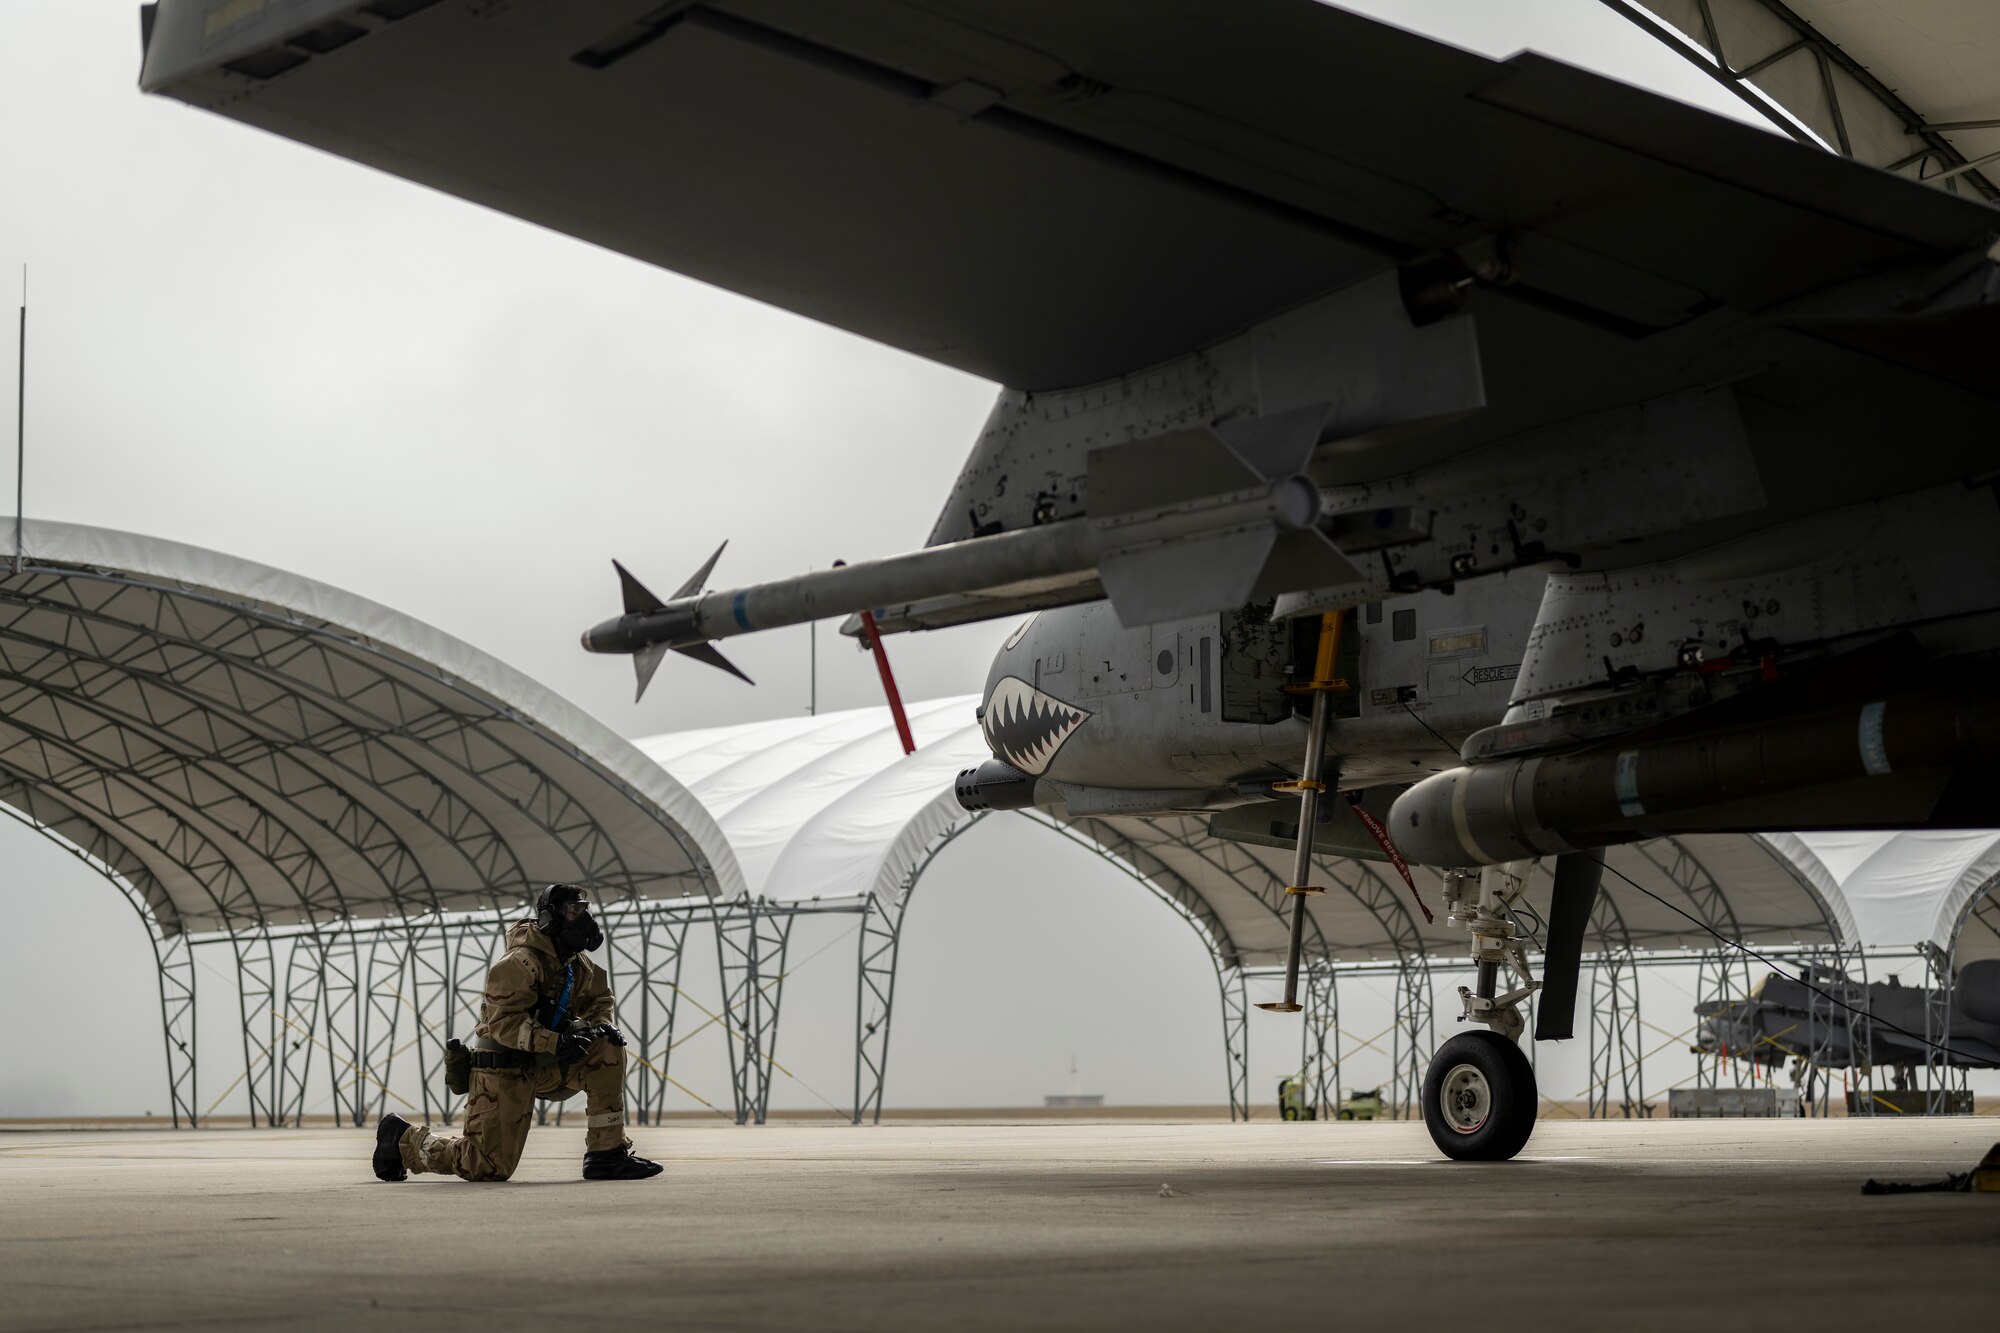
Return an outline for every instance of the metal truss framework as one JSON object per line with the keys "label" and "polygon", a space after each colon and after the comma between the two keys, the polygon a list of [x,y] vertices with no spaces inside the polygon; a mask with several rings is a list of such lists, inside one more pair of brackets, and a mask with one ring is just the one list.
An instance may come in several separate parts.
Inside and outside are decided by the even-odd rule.
{"label": "metal truss framework", "polygon": [[796,911],[765,905],[754,899],[735,904],[719,918],[717,927],[725,1012],[731,1020],[727,1025],[736,1123],[765,1123],[772,1079],[787,948]]}
{"label": "metal truss framework", "polygon": [[[445,1035],[475,1020],[485,972],[515,907],[492,912],[215,935],[193,943],[229,946],[241,980],[244,1065],[254,1123],[297,1126],[303,1117],[315,1046],[327,1054],[329,1088],[338,1117],[359,1125],[383,1108],[401,1010],[409,1009],[419,1053],[424,1113],[449,1126],[457,1106],[436,1076]],[[639,1038],[627,1088],[641,1124],[662,1117],[686,932],[696,922],[713,923],[727,987],[724,1026],[731,1032],[736,1121],[761,1123],[767,1112],[785,958],[795,908],[628,902],[604,907],[607,967],[623,997],[621,1015]],[[1411,1115],[1433,1039],[1433,982],[1428,958],[1399,894],[1363,863],[1328,863],[1321,872],[1367,907],[1405,953],[1389,967],[1332,965],[1323,955],[1309,968],[1302,1059],[1314,1105],[1331,1110],[1341,1095],[1337,976],[1382,971],[1395,977],[1390,1114]],[[1233,1119],[1249,1119],[1247,970],[1235,962],[1225,929],[1198,893],[1129,833],[1032,816],[1114,864],[1176,909],[1209,942],[1222,1003],[1226,1075]],[[1646,1114],[1636,1037],[1638,970],[1668,957],[1639,958],[1615,904],[1605,896],[1595,911],[1590,1115]],[[880,1118],[901,919],[918,877],[964,825],[930,847],[892,903],[872,901],[860,912],[855,1121]],[[194,992],[190,940],[179,936],[155,939],[176,1115],[196,1124],[192,1027]],[[1734,931],[1736,920],[1713,877],[1682,848],[1665,841],[1647,855],[1720,930]],[[1701,994],[1738,998],[1716,950],[1700,955]],[[1839,973],[1851,961],[1835,946],[1806,952],[1805,958]],[[1967,919],[1990,912],[2000,926],[2000,906],[1983,896],[1968,906]],[[1825,1047],[1829,1036],[1807,1033],[1808,1066]],[[137,906],[144,901],[128,880],[111,875]],[[1713,1086],[1715,1063],[1703,1061],[1703,1076]],[[71,848],[95,865],[88,848]]]}
{"label": "metal truss framework", "polygon": [[1795,1073],[1802,1086],[1802,1101],[1807,1113],[1823,1118],[1830,1114],[1832,1078],[1827,1061],[1843,1027],[1849,1032],[1853,1067],[1844,1078],[1845,1085],[1857,1092],[1855,1104],[1862,1115],[1873,1115],[1872,1032],[1866,955],[1852,944],[1842,943],[1807,951],[1797,963],[1818,989],[1810,993],[1807,1025],[1797,1056]]}
{"label": "metal truss framework", "polygon": [[1964,1095],[1970,1086],[1967,1068],[1953,1065],[1948,1052],[1955,976],[1956,931],[1952,948],[1944,949],[1928,943],[1923,948],[1927,985],[1924,999],[1926,1056],[1924,1085],[1927,1115],[1945,1114],[1954,1093]]}
{"label": "metal truss framework", "polygon": [[[2000,198],[2000,188],[1978,169],[1989,157],[1970,160],[1945,136],[1948,130],[1984,127],[1985,123],[1931,124],[1863,65],[1781,0],[1695,0],[1700,31],[1689,34],[1701,50],[1682,40],[1679,29],[1653,14],[1641,0],[1601,0],[1604,4],[1702,68],[1779,130],[1803,143],[1817,143],[1815,132],[1802,128],[1801,108],[1786,107],[1754,83],[1757,76],[1793,60],[1813,62],[1818,90],[1825,99],[1827,142],[1844,157],[1857,157],[1848,126],[1854,99],[1863,99],[1887,114],[1917,146],[1903,158],[1872,164],[1894,173],[1915,167],[1919,179],[1990,201]],[[1792,36],[1772,49],[1753,53],[1726,50],[1716,12],[1732,4],[1750,7],[1776,20]]]}
{"label": "metal truss framework", "polygon": [[[1743,939],[1741,926],[1724,890],[1702,863],[1675,839],[1663,839],[1655,843],[1636,843],[1637,850],[1680,892],[1685,901],[1681,906],[1718,939],[1717,946],[1700,951],[1696,987],[1697,1006],[1728,1002],[1748,994],[1752,982],[1747,958],[1741,951],[1721,942]],[[1697,1054],[1695,1084],[1704,1087],[1717,1087],[1728,1057]]]}
{"label": "metal truss framework", "polygon": [[1301,1067],[1306,1096],[1317,1117],[1323,1119],[1332,1118],[1341,1097],[1341,1068],[1342,1048],[1336,970],[1323,960],[1315,960],[1306,970],[1301,1041]]}
{"label": "metal truss framework", "polygon": [[[1205,898],[1157,853],[1165,846],[1198,858],[1262,906],[1276,922],[1287,918],[1281,877],[1236,846],[1195,837],[1180,821],[1154,820],[1139,824],[1091,819],[1068,821],[1029,810],[1023,814],[1092,852],[1140,883],[1178,914],[1203,938],[1215,969],[1222,1017],[1225,1082],[1233,1119],[1250,1119],[1248,981],[1255,973],[1245,967],[1228,931]],[[929,846],[894,894],[871,897],[864,911],[858,954],[854,1122],[880,1121],[902,919],[918,880],[938,853],[970,823],[961,824]],[[1429,962],[1406,903],[1371,867],[1331,860],[1318,863],[1321,873],[1371,912],[1398,956],[1404,980],[1398,988],[1395,1064],[1400,1106],[1413,1109],[1433,1029]],[[1317,1096],[1330,1105],[1338,1099],[1338,1034],[1332,1037],[1333,1062],[1326,1062],[1327,1036],[1333,1025],[1333,982],[1324,939],[1308,919],[1308,951],[1317,961],[1309,971],[1309,989],[1325,1015],[1311,1065],[1317,1072]]]}
{"label": "metal truss framework", "polygon": [[[1338,1105],[1343,1053],[1338,1025],[1337,977],[1385,973],[1395,977],[1388,1112],[1413,1116],[1435,1037],[1434,981],[1430,956],[1401,893],[1366,862],[1326,861],[1318,867],[1327,880],[1368,909],[1396,958],[1389,966],[1334,964],[1309,918],[1307,1006],[1300,1064],[1315,1106]],[[1223,1021],[1225,1080],[1233,1119],[1249,1119],[1247,983],[1262,974],[1241,964],[1228,933],[1205,899],[1155,851],[1168,846],[1201,862],[1282,919],[1282,884],[1266,866],[1229,844],[1194,838],[1172,820],[1146,820],[1143,834],[1130,821],[1064,820],[1026,811],[1027,817],[1073,840],[1143,884],[1201,933],[1215,964]],[[1751,977],[1747,956],[1731,947],[1668,955],[1647,954],[1611,896],[1601,896],[1593,917],[1589,1116],[1646,1117],[1653,1111],[1645,1096],[1639,979],[1645,967],[1696,961],[1702,999],[1735,999],[1747,993]],[[858,948],[854,1122],[880,1121],[902,915],[928,863],[964,826],[933,844],[894,894],[868,901]],[[1744,928],[1721,885],[1686,845],[1667,837],[1639,848],[1695,919],[1729,940],[1740,938]],[[1820,903],[1821,926],[1834,944],[1785,951],[1838,970],[1866,965],[1852,945],[1842,944],[1826,904]],[[1828,1087],[1819,1060],[1831,1039],[1829,1019],[1808,1025],[1804,1069],[1819,1075],[1814,1104],[1823,1114]],[[1712,1087],[1722,1078],[1721,1060],[1699,1058],[1698,1081]]]}
{"label": "metal truss framework", "polygon": [[[507,908],[492,912],[216,936],[182,941],[180,946],[227,947],[242,969],[246,1032],[271,1033],[271,1041],[245,1041],[245,1073],[255,1124],[298,1126],[307,1110],[308,1077],[317,1049],[327,1058],[327,1090],[337,1121],[358,1125],[370,1122],[387,1107],[391,1066],[397,1057],[415,1048],[421,1085],[416,1098],[398,1098],[398,1104],[420,1105],[428,1122],[453,1125],[461,1100],[442,1089],[442,1055],[448,1036],[470,1034],[487,970],[503,948],[505,930],[521,909]],[[642,1124],[661,1119],[687,930],[696,923],[725,924],[707,903],[653,903],[606,911],[607,962],[633,1058],[627,1064],[627,1101]],[[266,971],[279,956],[290,958],[281,972]]]}
{"label": "metal truss framework", "polygon": [[[299,1124],[319,1050],[338,1118],[360,1125],[383,1108],[406,1009],[416,1024],[424,1110],[450,1124],[455,1108],[435,1074],[456,1010],[469,1027],[501,922],[551,877],[590,885],[613,919],[644,924],[615,931],[611,968],[632,978],[642,1044],[636,1102],[643,1120],[659,1114],[664,1066],[687,921],[710,911],[716,886],[706,857],[677,824],[595,756],[512,705],[381,641],[267,602],[182,581],[31,559],[0,572],[0,810],[64,846],[111,881],[142,916],[155,951],[173,1122],[197,1125],[208,1113],[196,1101],[194,945],[227,944],[238,984],[242,1077],[253,1125]],[[615,836],[605,813],[626,821]]]}
{"label": "metal truss framework", "polygon": [[863,903],[858,933],[855,1023],[854,1097],[851,1124],[879,1123],[886,1077],[895,983],[903,918],[910,896],[923,873],[946,846],[985,817],[983,811],[954,826],[928,845],[917,858],[903,882],[891,893],[875,892]]}
{"label": "metal truss framework", "polygon": [[[446,679],[412,682],[413,665],[334,627],[194,589],[109,572],[30,566],[0,582],[0,757],[13,780],[98,813],[124,837],[149,823],[169,828],[186,851],[180,867],[226,883],[215,904],[220,926],[235,931],[265,918],[243,872],[283,882],[303,921],[339,921],[370,910],[405,917],[439,909],[438,897],[402,830],[420,828],[461,860],[456,869],[480,900],[525,899],[535,887],[503,835],[469,797],[511,812],[570,853],[573,878],[621,898],[636,894],[642,882],[591,809],[527,758],[511,737],[533,729],[515,711]],[[688,884],[709,890],[701,857],[666,819],[655,818],[686,858]],[[345,873],[335,876],[326,862],[338,857]]]}
{"label": "metal truss framework", "polygon": [[1591,1079],[1586,1098],[1586,1115],[1590,1118],[1610,1117],[1615,1087],[1620,1118],[1645,1118],[1651,1114],[1644,1097],[1643,1055],[1638,1031],[1641,1018],[1637,957],[1622,914],[1611,897],[1600,892],[1592,914],[1592,926],[1599,945],[1591,971],[1589,1064]]}

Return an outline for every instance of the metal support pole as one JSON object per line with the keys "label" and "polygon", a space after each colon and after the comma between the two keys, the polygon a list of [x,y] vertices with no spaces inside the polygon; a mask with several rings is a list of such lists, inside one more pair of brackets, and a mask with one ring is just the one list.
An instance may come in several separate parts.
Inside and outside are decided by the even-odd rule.
{"label": "metal support pole", "polygon": [[1224,963],[1218,957],[1216,965],[1222,1009],[1225,1068],[1231,1117],[1232,1122],[1251,1119],[1251,1105],[1248,1095],[1248,1011],[1245,976],[1242,967]]}
{"label": "metal support pole", "polygon": [[287,951],[283,996],[278,1017],[278,1094],[276,1105],[280,1123],[296,1127],[302,1124],[307,1086],[314,1050],[314,1037],[325,984],[324,939],[316,932],[293,935]]}
{"label": "metal support pole", "polygon": [[162,1031],[166,1052],[170,1112],[175,1127],[198,1128],[195,982],[192,951],[184,931],[165,937],[155,927],[151,931],[161,1005]]}
{"label": "metal support pole", "polygon": [[1643,1041],[1639,1032],[1641,995],[1637,959],[1628,928],[1614,896],[1599,893],[1592,907],[1591,922],[1599,945],[1592,975],[1590,1010],[1590,1083],[1586,1115],[1609,1118],[1615,1086],[1620,1115],[1627,1119],[1645,1116],[1643,1081]]}
{"label": "metal support pole", "polygon": [[1398,963],[1391,1079],[1394,1090],[1394,1119],[1409,1118],[1418,1106],[1428,1055],[1434,1045],[1433,988],[1427,953],[1405,954]]}
{"label": "metal support pole", "polygon": [[903,908],[906,903],[884,904],[879,895],[871,895],[863,914],[858,934],[857,957],[854,1124],[880,1122],[885,1082]]}
{"label": "metal support pole", "polygon": [[275,1101],[278,1080],[277,1053],[283,1034],[274,1010],[277,996],[275,955],[268,929],[261,926],[253,932],[229,937],[236,966],[245,1073],[244,1086],[248,1099],[249,1125],[275,1126],[283,1122]]}
{"label": "metal support pole", "polygon": [[792,920],[791,913],[748,899],[733,909],[719,913],[716,926],[723,982],[725,1025],[728,1030],[737,1123],[764,1123],[767,1114],[785,956]]}
{"label": "metal support pole", "polygon": [[450,1029],[452,999],[450,979],[450,939],[444,921],[436,914],[410,919],[408,956],[409,1002],[416,1028],[415,1038],[419,1070],[419,1101],[426,1123],[443,1110],[442,1064]]}
{"label": "metal support pole", "polygon": [[335,925],[319,929],[322,962],[324,1033],[328,1054],[328,1073],[334,1123],[361,1123],[363,1115],[361,1080],[361,1013],[366,1004],[365,960],[352,933]]}
{"label": "metal support pole", "polygon": [[386,1110],[389,1068],[402,1012],[411,937],[405,930],[376,932],[368,942],[366,958],[366,987],[363,1003],[358,1006],[359,1027],[356,1045],[359,1058],[354,1074],[353,1123],[357,1128],[373,1121]]}
{"label": "metal support pole", "polygon": [[1340,1099],[1341,1075],[1341,1053],[1336,975],[1327,959],[1317,958],[1307,971],[1306,1002],[1302,1027],[1302,1069],[1306,1086],[1305,1092],[1320,1119],[1331,1118]]}
{"label": "metal support pole", "polygon": [[1296,782],[1272,784],[1272,791],[1295,790],[1300,794],[1299,825],[1295,841],[1292,874],[1286,890],[1292,906],[1283,998],[1280,1002],[1259,1004],[1257,1008],[1280,1013],[1300,1012],[1297,998],[1306,916],[1305,898],[1324,891],[1312,885],[1312,851],[1320,802],[1324,789],[1322,774],[1332,691],[1348,689],[1347,683],[1334,677],[1340,637],[1341,613],[1331,612],[1322,615],[1313,680],[1296,688],[1311,692],[1309,732],[1300,778]]}
{"label": "metal support pole", "polygon": [[1924,947],[1926,965],[1925,1034],[1927,1045],[1925,1064],[1926,1114],[1939,1115],[1947,1111],[1952,1080],[1949,1058],[1941,1048],[1949,1044],[1953,977],[1951,952],[1927,942]]}
{"label": "metal support pole", "polygon": [[1592,970],[1591,1003],[1590,1090],[1587,1097],[1587,1117],[1610,1118],[1614,1103],[1621,1118],[1637,1118],[1643,1115],[1643,1072],[1639,1037],[1640,999],[1636,962],[1628,945],[1600,951]]}
{"label": "metal support pole", "polygon": [[[1740,1002],[1749,994],[1751,983],[1747,964],[1731,949],[1719,947],[1704,951],[1699,958],[1696,990],[1698,1011],[1705,1011],[1704,1006]],[[1697,1071],[1695,1086],[1711,1088],[1720,1086],[1726,1063],[1732,1086],[1740,1086],[1744,1061],[1734,1056],[1748,1056],[1748,1052],[1735,1053],[1726,1061],[1720,1052],[1713,1055],[1699,1051],[1696,1056]]]}
{"label": "metal support pole", "polygon": [[[628,1077],[636,1067],[637,1096],[633,1100],[641,1124],[659,1124],[664,1116],[669,1070],[689,920],[687,912],[658,904],[647,911],[642,924],[641,961],[642,970],[637,999],[638,1020],[636,1040],[650,1067],[634,1060],[628,1067]],[[632,1006],[628,996],[622,1012],[630,1012]]]}

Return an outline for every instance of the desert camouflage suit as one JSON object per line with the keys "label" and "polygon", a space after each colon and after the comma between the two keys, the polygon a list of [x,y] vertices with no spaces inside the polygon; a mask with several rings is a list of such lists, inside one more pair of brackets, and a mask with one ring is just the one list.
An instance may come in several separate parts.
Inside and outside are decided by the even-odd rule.
{"label": "desert camouflage suit", "polygon": [[[625,1134],[623,1095],[625,1051],[600,1037],[577,1062],[516,1069],[473,1069],[465,1109],[465,1133],[457,1138],[435,1134],[425,1126],[411,1126],[398,1143],[404,1165],[411,1172],[453,1173],[470,1181],[505,1181],[519,1165],[537,1096],[582,1091],[586,1096],[587,1152],[630,1146]],[[565,963],[533,920],[522,920],[507,929],[507,953],[489,970],[477,1034],[511,1049],[553,1057],[559,1034],[541,1022],[563,988],[566,965],[576,969],[568,1015],[586,1023],[614,1022],[615,1002],[603,970],[581,953]]]}

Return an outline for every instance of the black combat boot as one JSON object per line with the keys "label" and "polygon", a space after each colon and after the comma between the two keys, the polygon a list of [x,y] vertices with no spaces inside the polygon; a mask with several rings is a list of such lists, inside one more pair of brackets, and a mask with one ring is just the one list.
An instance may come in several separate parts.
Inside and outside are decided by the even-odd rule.
{"label": "black combat boot", "polygon": [[585,1153],[582,1175],[585,1180],[626,1180],[648,1178],[663,1172],[663,1167],[657,1163],[635,1156],[627,1144],[616,1148]]}
{"label": "black combat boot", "polygon": [[383,1116],[378,1123],[373,1161],[373,1169],[378,1178],[386,1182],[400,1182],[407,1180],[408,1174],[401,1157],[399,1143],[402,1136],[410,1127],[409,1122],[394,1113]]}

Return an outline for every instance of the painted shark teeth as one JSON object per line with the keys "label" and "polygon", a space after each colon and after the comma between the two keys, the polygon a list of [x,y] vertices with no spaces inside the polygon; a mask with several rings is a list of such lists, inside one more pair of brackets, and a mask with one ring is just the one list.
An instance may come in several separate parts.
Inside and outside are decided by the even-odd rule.
{"label": "painted shark teeth", "polygon": [[992,754],[1024,773],[1038,776],[1045,771],[1059,749],[1092,714],[1042,692],[1018,677],[1002,677],[987,700],[981,726]]}

